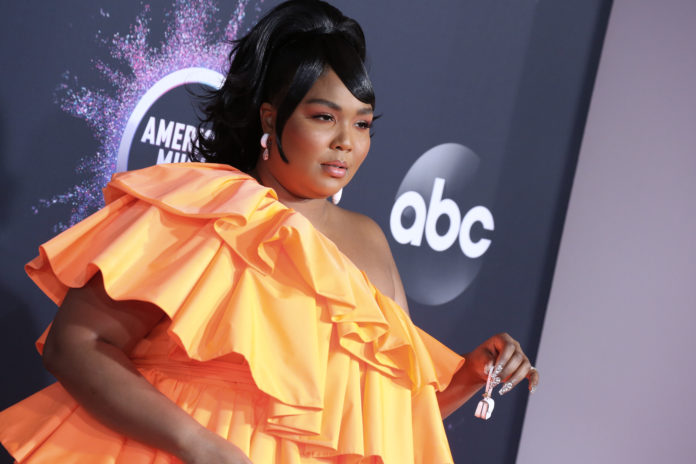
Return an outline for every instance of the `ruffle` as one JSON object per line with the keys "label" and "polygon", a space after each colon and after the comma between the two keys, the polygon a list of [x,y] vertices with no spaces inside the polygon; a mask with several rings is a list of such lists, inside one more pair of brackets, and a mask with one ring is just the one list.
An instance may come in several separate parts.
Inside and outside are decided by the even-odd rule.
{"label": "ruffle", "polygon": [[[434,392],[446,387],[464,359],[415,326],[401,308],[372,285],[364,274],[303,216],[279,203],[274,191],[258,184],[253,178],[223,164],[181,163],[160,165],[116,174],[104,190],[106,207],[39,247],[39,256],[26,265],[27,274],[59,306],[70,288],[82,287],[98,270],[102,273],[106,292],[115,300],[140,300],[154,303],[168,315],[166,333],[172,342],[171,357],[178,349],[187,359],[204,363],[235,355],[243,356],[255,384],[267,400],[263,432],[293,444],[303,457],[355,456],[354,462],[373,455],[385,462],[452,462]],[[404,446],[412,441],[423,446]]]}

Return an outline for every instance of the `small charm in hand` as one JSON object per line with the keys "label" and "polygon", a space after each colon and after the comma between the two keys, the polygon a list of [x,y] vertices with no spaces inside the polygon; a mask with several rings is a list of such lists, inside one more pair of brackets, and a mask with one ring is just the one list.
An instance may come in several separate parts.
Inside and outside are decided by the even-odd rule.
{"label": "small charm in hand", "polygon": [[496,384],[495,379],[496,373],[492,366],[488,370],[488,376],[485,391],[483,395],[483,399],[478,403],[475,413],[475,416],[482,419],[487,420],[491,417],[495,403],[491,396],[492,390]]}

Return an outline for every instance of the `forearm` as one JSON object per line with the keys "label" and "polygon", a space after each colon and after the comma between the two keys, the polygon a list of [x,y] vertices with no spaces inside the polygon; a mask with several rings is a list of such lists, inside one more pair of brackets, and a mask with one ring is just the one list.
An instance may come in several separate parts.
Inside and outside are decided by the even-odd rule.
{"label": "forearm", "polygon": [[446,389],[441,392],[436,392],[438,403],[443,420],[455,411],[465,403],[481,389],[486,384],[470,370],[466,363],[455,373],[452,380]]}
{"label": "forearm", "polygon": [[187,445],[194,436],[205,432],[202,426],[184,411],[162,394],[141,375],[123,352],[113,345],[99,340],[93,340],[51,350],[45,358],[46,365],[71,395],[89,412],[98,420],[112,429],[134,439],[182,458],[186,457]]}

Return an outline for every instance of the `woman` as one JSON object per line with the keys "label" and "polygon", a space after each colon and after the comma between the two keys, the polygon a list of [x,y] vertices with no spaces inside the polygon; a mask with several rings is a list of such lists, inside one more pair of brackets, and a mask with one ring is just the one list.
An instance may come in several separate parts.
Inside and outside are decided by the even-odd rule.
{"label": "woman", "polygon": [[40,255],[26,266],[30,277],[61,307],[49,331],[38,341],[46,366],[60,381],[0,414],[0,439],[19,462],[80,462],[293,463],[334,462],[437,463],[452,462],[441,420],[481,389],[492,366],[505,392],[527,377],[534,388],[539,378],[517,343],[505,334],[494,336],[462,358],[411,324],[404,291],[385,237],[374,221],[328,203],[351,179],[368,153],[376,99],[364,68],[365,42],[359,25],[328,4],[315,0],[292,0],[273,9],[234,47],[228,78],[206,107],[207,121],[212,124],[214,138],[201,140],[199,157],[209,162],[163,165],[115,175],[105,190],[106,207],[40,247]]}

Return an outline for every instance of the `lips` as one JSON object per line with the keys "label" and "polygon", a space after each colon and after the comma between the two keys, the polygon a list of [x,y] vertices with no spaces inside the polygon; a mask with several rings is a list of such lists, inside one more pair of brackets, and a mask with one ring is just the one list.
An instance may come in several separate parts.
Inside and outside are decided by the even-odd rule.
{"label": "lips", "polygon": [[321,164],[323,170],[332,177],[337,178],[341,178],[345,176],[347,171],[347,164],[342,161],[337,160]]}

